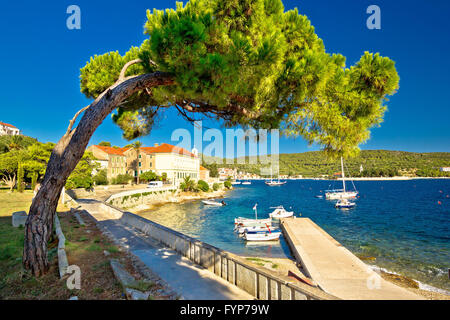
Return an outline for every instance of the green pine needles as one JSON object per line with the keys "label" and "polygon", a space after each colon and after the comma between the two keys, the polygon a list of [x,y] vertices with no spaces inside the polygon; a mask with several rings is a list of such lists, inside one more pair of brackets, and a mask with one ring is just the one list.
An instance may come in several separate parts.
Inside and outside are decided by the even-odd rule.
{"label": "green pine needles", "polygon": [[174,85],[156,87],[138,92],[118,107],[113,119],[123,129],[125,138],[132,139],[149,133],[162,109],[168,107],[175,107],[185,119],[192,121],[197,114],[221,120],[226,127],[237,126],[269,129],[278,128],[287,136],[302,136],[310,143],[318,143],[331,155],[354,155],[359,151],[358,146],[369,138],[371,128],[382,122],[388,96],[394,94],[398,88],[399,78],[393,61],[380,55],[365,52],[355,66],[347,67],[343,56],[339,54],[329,54],[307,17],[300,14],[296,9],[285,12],[282,2],[278,0],[193,0],[184,5],[178,2],[175,9],[147,11],[147,21],[144,27],[145,34],[150,37],[138,47],[133,47],[123,56],[116,51],[93,57],[81,71],[81,91],[88,97],[94,98],[117,81],[122,67],[129,61],[140,59],[141,63],[131,65],[127,70],[126,77],[159,71],[171,74],[175,80]]}

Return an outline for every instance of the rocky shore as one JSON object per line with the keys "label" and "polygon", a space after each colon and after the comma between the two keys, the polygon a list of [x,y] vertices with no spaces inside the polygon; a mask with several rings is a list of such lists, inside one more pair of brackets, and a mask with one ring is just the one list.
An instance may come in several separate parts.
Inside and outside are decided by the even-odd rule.
{"label": "rocky shore", "polygon": [[144,204],[140,204],[136,206],[131,208],[127,208],[127,210],[133,213],[138,214],[142,212],[148,211],[165,204],[170,203],[181,203],[194,200],[208,199],[219,198],[223,198],[224,196],[229,190],[225,188],[216,191],[204,192],[186,192],[178,191],[172,196],[167,198],[163,197],[157,200],[149,202]]}

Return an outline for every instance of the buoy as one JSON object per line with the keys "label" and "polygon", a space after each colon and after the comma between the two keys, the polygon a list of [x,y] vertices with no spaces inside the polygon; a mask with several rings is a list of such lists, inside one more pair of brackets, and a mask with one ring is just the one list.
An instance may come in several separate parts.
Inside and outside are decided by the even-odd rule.
{"label": "buoy", "polygon": [[441,201],[438,201],[438,204],[441,205]]}

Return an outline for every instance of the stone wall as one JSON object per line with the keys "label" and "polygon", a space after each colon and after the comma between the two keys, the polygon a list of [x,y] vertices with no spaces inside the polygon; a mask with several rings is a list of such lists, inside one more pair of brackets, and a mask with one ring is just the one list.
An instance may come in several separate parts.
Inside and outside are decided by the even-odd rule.
{"label": "stone wall", "polygon": [[133,208],[142,205],[150,203],[167,202],[174,197],[177,191],[176,188],[149,188],[147,189],[143,189],[124,192],[112,196],[106,200],[107,204],[120,208]]}

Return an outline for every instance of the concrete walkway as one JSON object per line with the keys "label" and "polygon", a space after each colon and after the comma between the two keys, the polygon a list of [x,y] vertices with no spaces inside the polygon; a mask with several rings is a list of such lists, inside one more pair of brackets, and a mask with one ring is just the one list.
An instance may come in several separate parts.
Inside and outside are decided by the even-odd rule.
{"label": "concrete walkway", "polygon": [[383,279],[359,259],[308,218],[298,218],[294,219],[285,219],[282,223],[282,228],[286,237],[297,260],[313,280],[325,291],[339,298],[349,300],[377,300],[381,299],[386,300],[414,300],[422,298],[408,290],[395,285]]}
{"label": "concrete walkway", "polygon": [[193,263],[173,250],[166,248],[146,235],[142,234],[131,228],[122,224],[117,220],[111,220],[100,210],[100,202],[90,199],[79,199],[77,201],[82,208],[90,213],[98,222],[101,227],[107,230],[124,246],[135,255],[163,280],[175,291],[185,299],[192,300],[253,300],[255,298],[244,291],[230,284],[226,281],[207,270]]}

